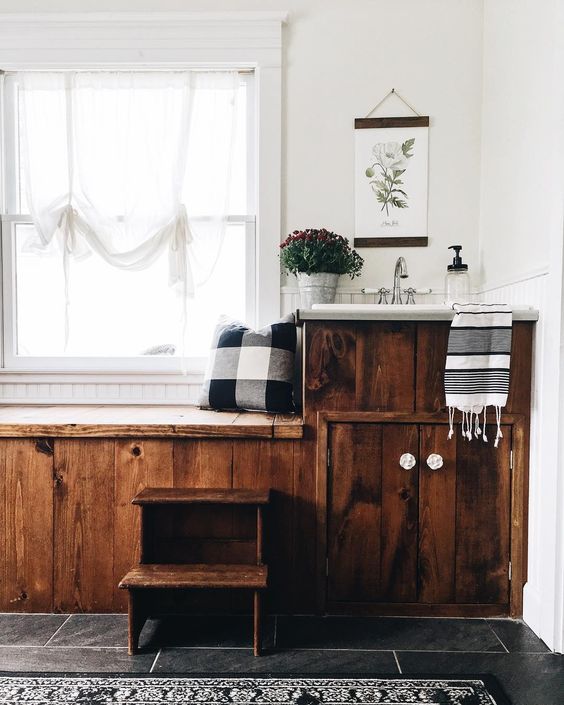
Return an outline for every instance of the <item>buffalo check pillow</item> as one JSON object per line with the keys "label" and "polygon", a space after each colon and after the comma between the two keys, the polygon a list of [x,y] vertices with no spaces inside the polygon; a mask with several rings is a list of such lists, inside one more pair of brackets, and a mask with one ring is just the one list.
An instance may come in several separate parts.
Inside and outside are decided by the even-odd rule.
{"label": "buffalo check pillow", "polygon": [[281,413],[294,411],[293,394],[294,365],[296,346],[296,327],[293,315],[288,315],[277,322],[255,331],[241,323],[224,317],[220,318],[215,330],[200,401],[201,408],[212,409],[238,409]]}

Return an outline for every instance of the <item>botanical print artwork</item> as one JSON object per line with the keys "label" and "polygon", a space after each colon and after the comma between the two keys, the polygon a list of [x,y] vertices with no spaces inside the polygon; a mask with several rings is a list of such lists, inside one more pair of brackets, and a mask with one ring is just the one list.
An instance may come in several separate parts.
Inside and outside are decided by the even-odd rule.
{"label": "botanical print artwork", "polygon": [[429,136],[428,117],[407,118],[359,118],[355,120],[355,164],[354,168],[355,212],[355,238],[410,237],[427,237],[427,215]]}
{"label": "botanical print artwork", "polygon": [[414,156],[414,148],[415,138],[409,138],[402,143],[396,142],[378,143],[373,146],[372,151],[375,161],[365,171],[366,176],[370,179],[369,183],[378,201],[382,205],[380,210],[390,214],[390,208],[404,209],[409,207],[408,200],[408,195],[404,189],[404,182],[401,177],[409,166],[408,160]]}

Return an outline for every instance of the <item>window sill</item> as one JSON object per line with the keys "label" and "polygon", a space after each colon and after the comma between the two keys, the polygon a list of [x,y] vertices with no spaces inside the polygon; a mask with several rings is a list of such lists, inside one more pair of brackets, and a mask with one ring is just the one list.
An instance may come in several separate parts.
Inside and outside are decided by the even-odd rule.
{"label": "window sill", "polygon": [[125,383],[130,384],[134,383],[151,384],[186,384],[202,381],[205,371],[203,367],[195,369],[190,369],[184,374],[176,370],[149,371],[143,370],[48,370],[5,368],[0,368],[0,384],[17,383],[23,382],[27,384],[48,382],[53,383],[103,383],[114,384]]}

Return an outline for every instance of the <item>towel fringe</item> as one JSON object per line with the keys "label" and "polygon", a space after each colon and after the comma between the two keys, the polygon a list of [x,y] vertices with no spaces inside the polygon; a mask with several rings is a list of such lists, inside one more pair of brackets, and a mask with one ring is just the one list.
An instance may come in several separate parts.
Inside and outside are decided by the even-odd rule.
{"label": "towel fringe", "polygon": [[448,409],[449,421],[449,425],[448,440],[451,440],[454,434],[454,412],[455,412],[454,408],[449,406]]}
{"label": "towel fringe", "polygon": [[[462,411],[461,435],[466,440],[472,440],[473,437],[478,438],[481,436],[484,443],[488,443],[488,439],[486,430],[487,426],[487,406],[483,406],[483,416],[482,427],[480,427],[480,414],[479,407],[474,406],[468,411]],[[498,448],[500,440],[504,438],[501,426],[501,421],[502,407],[498,405],[495,406],[496,422],[496,434],[493,447]],[[448,410],[449,429],[447,439],[452,440],[454,433],[454,429],[456,408],[449,405]]]}
{"label": "towel fringe", "polygon": [[494,443],[494,447],[497,448],[499,444],[499,440],[503,438],[503,434],[501,428],[501,406],[495,406],[496,418],[497,429],[496,436]]}

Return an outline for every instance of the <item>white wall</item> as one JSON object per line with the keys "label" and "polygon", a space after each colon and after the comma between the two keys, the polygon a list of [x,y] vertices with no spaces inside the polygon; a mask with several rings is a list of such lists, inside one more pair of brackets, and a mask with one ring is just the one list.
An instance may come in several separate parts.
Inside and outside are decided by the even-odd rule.
{"label": "white wall", "polygon": [[[408,258],[411,285],[442,288],[445,266],[450,260],[445,247],[456,242],[463,244],[466,257],[477,275],[482,16],[482,0],[233,0],[4,0],[0,0],[0,12],[52,11],[197,10],[281,9],[290,11],[290,20],[285,32],[283,167],[284,171],[281,236],[296,228],[324,226],[347,236],[353,236],[354,211],[353,188],[353,119],[365,116],[393,86],[422,113],[431,116],[429,224],[430,246],[425,249],[363,249],[367,264],[364,275],[354,286],[390,285],[394,261],[400,253]],[[378,114],[405,114],[405,107],[392,99]]]}
{"label": "white wall", "polygon": [[524,594],[524,619],[555,650],[564,651],[564,486],[562,471],[564,415],[562,375],[562,262],[564,171],[564,38],[564,5],[558,0],[486,0],[484,8],[484,94],[482,118],[482,147],[480,245],[481,270],[487,298],[536,305],[540,310],[540,321],[536,328],[530,469],[528,582]]}
{"label": "white wall", "polygon": [[[401,253],[407,258],[411,284],[442,288],[446,266],[450,261],[447,245],[460,242],[470,263],[477,266],[481,70],[482,3],[478,1],[415,0],[391,3],[384,0],[326,0],[319,2],[308,0],[293,3],[286,38],[287,49],[285,182],[283,231],[321,225],[346,235],[353,235],[354,211],[353,175],[354,117],[364,117],[393,86],[421,113],[431,115],[430,144],[429,225],[430,247],[414,249],[362,249],[367,264],[359,285],[392,285],[394,259]],[[390,99],[377,115],[410,114],[397,99]],[[351,284],[343,276],[341,285]]]}
{"label": "white wall", "polygon": [[560,166],[554,140],[558,130],[558,112],[554,108],[556,99],[554,31],[556,0],[486,0],[484,10],[482,154],[480,233],[482,279],[485,285],[489,287],[547,269],[549,259],[549,236],[553,211],[548,199]]}

